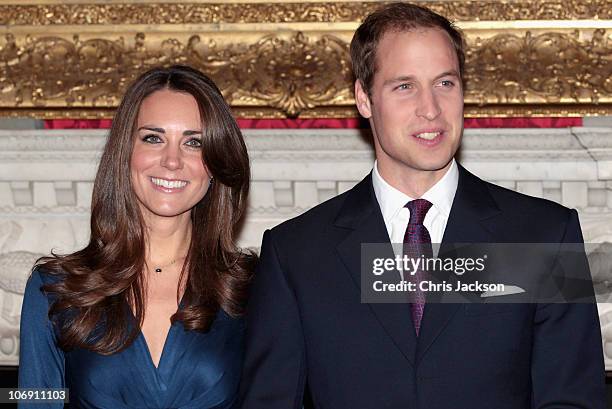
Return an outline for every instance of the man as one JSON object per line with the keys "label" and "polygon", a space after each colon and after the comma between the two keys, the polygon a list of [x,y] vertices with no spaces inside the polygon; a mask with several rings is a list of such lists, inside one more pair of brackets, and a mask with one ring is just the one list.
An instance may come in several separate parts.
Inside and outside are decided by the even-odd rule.
{"label": "man", "polygon": [[435,409],[604,408],[604,371],[597,311],[594,304],[493,304],[486,305],[427,303],[361,303],[361,243],[544,243],[582,243],[577,212],[551,202],[522,195],[479,180],[454,161],[463,129],[463,48],[461,35],[445,18],[418,6],[398,3],[386,5],[366,18],[351,42],[357,108],[370,121],[377,158],[372,173],[349,191],[265,233],[258,272],[254,280],[248,313],[247,346],[241,390],[243,409],[300,409],[306,395],[317,408],[344,409],[414,408]]}

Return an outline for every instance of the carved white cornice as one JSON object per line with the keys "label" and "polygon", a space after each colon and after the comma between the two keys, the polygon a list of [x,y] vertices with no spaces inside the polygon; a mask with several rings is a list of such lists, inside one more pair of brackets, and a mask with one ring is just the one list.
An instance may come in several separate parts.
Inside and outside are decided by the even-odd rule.
{"label": "carved white cornice", "polygon": [[[589,152],[612,155],[612,130],[608,128],[581,128],[545,129],[465,129],[461,155],[477,155],[482,159],[497,159],[501,156],[512,158],[516,155],[523,157],[548,160],[552,157],[590,157]],[[316,155],[351,158],[360,159],[372,157],[371,137],[368,130],[340,129],[301,130],[297,129],[274,130],[242,130],[252,159],[274,160],[278,158],[292,158],[294,153]],[[85,161],[99,154],[105,142],[107,130],[79,130],[0,130],[0,160],[5,161],[39,160],[76,158]]]}
{"label": "carved white cornice", "polygon": [[[108,130],[78,130],[59,130],[0,131],[0,364],[17,364],[19,314],[24,283],[34,260],[54,248],[61,252],[73,251],[85,244],[89,234],[89,204],[97,164]],[[461,163],[481,177],[528,194],[545,197],[579,209],[585,240],[592,242],[612,241],[612,128],[583,128],[561,129],[466,129],[460,155]],[[369,131],[338,129],[282,130],[243,130],[252,166],[252,183],[247,216],[238,242],[245,247],[258,248],[264,230],[301,213],[351,187],[371,170],[374,158]],[[612,370],[612,310],[601,304],[600,309],[607,368]]]}
{"label": "carved white cornice", "polygon": [[610,149],[611,141],[611,134],[609,128],[575,128],[573,132],[577,138],[597,163],[598,175],[600,179],[612,180],[612,149]]}

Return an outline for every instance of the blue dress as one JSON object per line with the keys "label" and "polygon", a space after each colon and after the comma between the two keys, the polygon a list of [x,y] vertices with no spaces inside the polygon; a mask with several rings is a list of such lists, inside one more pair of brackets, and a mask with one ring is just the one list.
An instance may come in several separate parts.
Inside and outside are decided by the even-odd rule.
{"label": "blue dress", "polygon": [[[52,282],[53,278],[46,274],[35,271],[26,286],[21,318],[19,384],[20,388],[69,388],[70,408],[93,408],[115,409],[142,408],[221,409],[230,408],[236,399],[242,365],[244,322],[230,317],[220,310],[209,332],[185,331],[180,323],[175,323],[170,327],[158,367],[154,366],[142,332],[131,345],[119,353],[104,356],[84,349],[76,349],[65,352],[57,346],[57,335],[48,318],[50,298],[40,290],[41,286]],[[21,404],[20,407],[42,408],[63,408],[63,403],[47,404]]]}

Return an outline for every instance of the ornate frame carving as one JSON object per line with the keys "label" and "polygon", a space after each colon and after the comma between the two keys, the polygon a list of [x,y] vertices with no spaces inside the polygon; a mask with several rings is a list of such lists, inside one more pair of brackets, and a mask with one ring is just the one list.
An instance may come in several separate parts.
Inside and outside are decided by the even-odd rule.
{"label": "ornate frame carving", "polygon": [[[355,117],[348,43],[360,20],[381,3],[373,1],[314,1],[288,2],[229,0],[180,2],[175,0],[153,1],[90,0],[86,1],[30,0],[22,1],[0,0],[0,116],[29,116],[42,118],[75,117],[93,118],[110,117],[126,84],[142,71],[157,64],[186,63],[203,69],[217,82],[238,116],[262,118],[309,117]],[[428,6],[458,22],[467,38],[466,116],[576,116],[612,114],[612,11],[607,0],[518,0],[503,2],[488,0],[422,1]]]}

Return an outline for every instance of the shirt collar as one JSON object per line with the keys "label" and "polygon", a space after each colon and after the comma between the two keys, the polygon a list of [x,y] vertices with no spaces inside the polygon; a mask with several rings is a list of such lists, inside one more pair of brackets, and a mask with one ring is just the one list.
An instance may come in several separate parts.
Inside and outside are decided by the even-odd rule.
{"label": "shirt collar", "polygon": [[437,210],[447,218],[449,217],[453,201],[458,187],[459,173],[457,165],[453,157],[451,165],[443,177],[422,196],[422,198],[430,201]]}
{"label": "shirt collar", "polygon": [[[393,219],[408,202],[414,199],[400,191],[384,180],[378,171],[377,166],[377,161],[375,161],[372,173],[372,180],[374,191],[386,224]],[[442,178],[426,192],[423,194],[422,198],[430,201],[436,210],[448,218],[457,188],[459,175],[458,168],[454,157],[448,170]]]}

